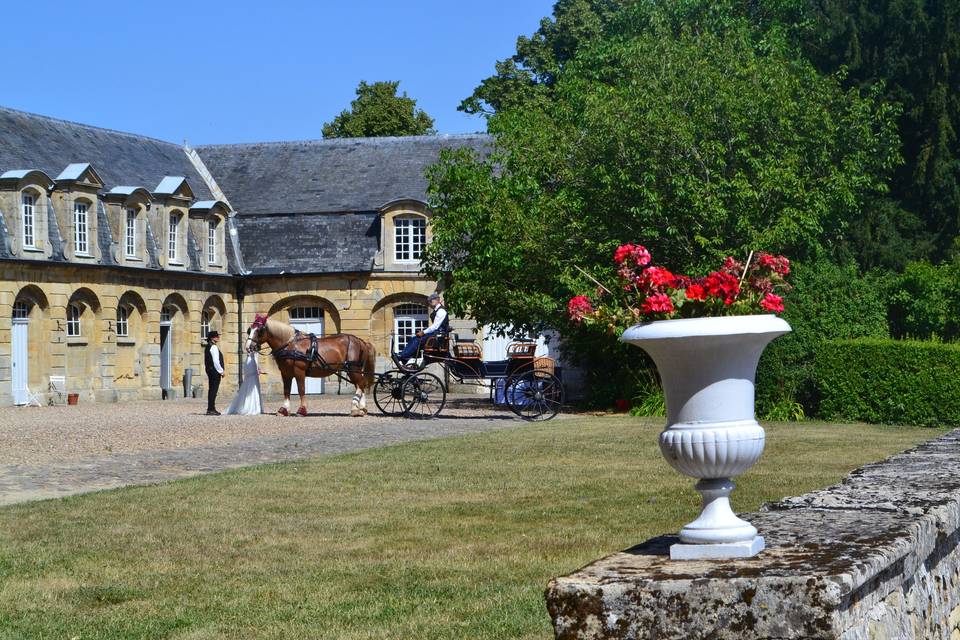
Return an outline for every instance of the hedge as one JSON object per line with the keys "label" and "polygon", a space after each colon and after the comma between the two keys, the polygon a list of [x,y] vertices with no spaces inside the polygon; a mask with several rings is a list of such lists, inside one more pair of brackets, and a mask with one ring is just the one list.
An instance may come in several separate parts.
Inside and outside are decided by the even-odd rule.
{"label": "hedge", "polygon": [[952,344],[884,339],[862,338],[863,339],[825,341],[816,352],[814,362],[814,380],[820,395],[819,416],[825,419],[930,426],[960,426],[960,346]]}

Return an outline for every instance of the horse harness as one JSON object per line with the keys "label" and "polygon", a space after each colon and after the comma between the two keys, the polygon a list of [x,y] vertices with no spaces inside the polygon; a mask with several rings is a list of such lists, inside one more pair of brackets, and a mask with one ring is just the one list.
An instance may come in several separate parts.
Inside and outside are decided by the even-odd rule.
{"label": "horse harness", "polygon": [[[278,361],[282,359],[291,359],[306,362],[308,372],[313,366],[318,366],[324,370],[330,370],[342,381],[352,384],[350,380],[344,377],[343,373],[363,373],[364,355],[363,345],[359,345],[359,360],[345,360],[338,369],[327,363],[318,350],[318,337],[313,333],[306,334],[295,328],[294,336],[279,348],[271,351],[270,355]],[[298,350],[295,345],[305,337],[309,337],[310,341],[309,349],[305,352]],[[348,356],[350,350],[348,346]]]}

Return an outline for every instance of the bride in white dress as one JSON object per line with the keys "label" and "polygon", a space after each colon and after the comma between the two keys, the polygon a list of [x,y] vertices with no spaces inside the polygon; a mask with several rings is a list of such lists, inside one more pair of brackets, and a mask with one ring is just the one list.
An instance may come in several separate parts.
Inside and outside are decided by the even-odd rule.
{"label": "bride in white dress", "polygon": [[259,367],[256,353],[249,353],[243,369],[243,381],[228,409],[224,413],[224,415],[259,415],[263,413],[259,377]]}

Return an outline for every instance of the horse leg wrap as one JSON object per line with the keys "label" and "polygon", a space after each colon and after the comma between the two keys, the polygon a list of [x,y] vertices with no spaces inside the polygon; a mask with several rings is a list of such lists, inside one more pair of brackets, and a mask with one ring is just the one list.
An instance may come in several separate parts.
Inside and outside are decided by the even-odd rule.
{"label": "horse leg wrap", "polygon": [[289,412],[287,408],[286,407],[282,407],[278,409],[277,414],[279,416],[289,416]]}
{"label": "horse leg wrap", "polygon": [[296,413],[300,416],[304,416],[303,417],[307,416],[307,411],[306,407],[301,405],[298,409]]}

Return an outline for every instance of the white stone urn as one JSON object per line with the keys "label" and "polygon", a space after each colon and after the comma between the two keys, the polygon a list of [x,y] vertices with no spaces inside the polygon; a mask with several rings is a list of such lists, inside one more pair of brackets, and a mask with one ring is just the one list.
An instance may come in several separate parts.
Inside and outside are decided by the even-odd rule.
{"label": "white stone urn", "polygon": [[764,548],[763,539],[752,525],[736,516],[731,509],[729,496],[734,487],[733,478],[745,472],[758,460],[764,449],[765,433],[754,416],[755,374],[761,354],[768,342],[792,330],[786,321],[772,314],[667,320],[635,325],[625,331],[620,340],[644,349],[654,361],[659,371],[666,399],[668,422],[660,437],[661,452],[672,467],[683,474],[699,479],[695,487],[702,495],[703,507],[698,518],[684,527],[680,533],[681,544],[671,545],[671,559],[750,557]]}

